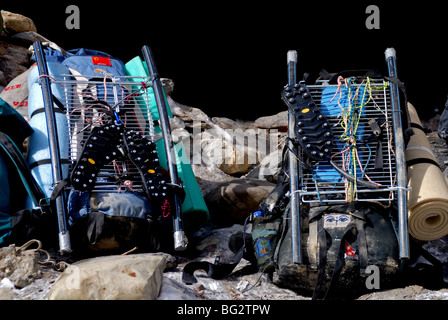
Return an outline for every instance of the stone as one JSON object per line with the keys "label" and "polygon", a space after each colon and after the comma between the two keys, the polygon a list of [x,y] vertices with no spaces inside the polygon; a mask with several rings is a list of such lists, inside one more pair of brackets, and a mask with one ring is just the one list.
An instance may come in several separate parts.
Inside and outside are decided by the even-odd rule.
{"label": "stone", "polygon": [[13,244],[11,246],[0,248],[0,278],[3,279],[7,278],[18,288],[22,288],[32,283],[35,279],[40,278],[42,274],[40,265],[39,265],[34,251],[23,251],[19,252]]}
{"label": "stone", "polygon": [[0,287],[0,300],[13,300],[15,296],[13,290],[5,287]]}
{"label": "stone", "polygon": [[62,274],[46,297],[50,300],[155,300],[159,294],[163,279],[163,273],[166,264],[165,259],[162,255],[146,254],[134,254],[136,255],[114,256],[108,256],[100,257],[79,261],[69,266]]}
{"label": "stone", "polygon": [[214,117],[210,120],[212,120],[212,122],[224,129],[235,129],[239,128],[239,124],[235,121],[231,119],[223,117]]}
{"label": "stone", "polygon": [[264,180],[275,183],[277,182],[278,173],[279,173],[282,166],[282,153],[280,149],[276,151],[272,152],[263,159],[258,166],[257,166],[252,170],[244,177],[249,178],[253,178],[257,179]]}
{"label": "stone", "polygon": [[446,289],[435,291],[426,289],[421,286],[417,285],[412,285],[403,288],[399,288],[383,291],[366,294],[361,296],[356,300],[448,300],[448,293]]}
{"label": "stone", "polygon": [[17,45],[11,44],[0,40],[0,71],[2,71],[4,75],[5,81],[9,82],[24,72],[27,71],[30,65],[30,52],[25,48]]}
{"label": "stone", "polygon": [[0,14],[0,38],[2,37],[6,37],[7,35],[5,30],[4,29],[4,24],[2,14]]}
{"label": "stone", "polygon": [[161,78],[160,80],[162,84],[164,91],[166,95],[171,95],[174,89],[174,81],[172,79],[168,78]]}
{"label": "stone", "polygon": [[254,127],[258,128],[273,129],[277,129],[282,132],[286,132],[288,129],[288,111],[283,111],[275,115],[261,117],[255,120],[254,125]]}
{"label": "stone", "polygon": [[210,129],[206,130],[199,135],[194,136],[196,140],[200,141],[202,161],[207,165],[214,164],[221,170],[227,174],[232,175],[242,175],[248,173],[252,167],[258,164],[266,155],[266,147],[269,142],[265,130],[256,129],[249,129],[243,130],[239,128],[235,129],[224,129],[220,128],[219,130],[215,129]]}
{"label": "stone", "polygon": [[217,187],[221,182],[233,180],[235,178],[220,170],[216,165],[203,166],[203,165],[192,164],[192,168],[202,194],[204,197]]}
{"label": "stone", "polygon": [[206,203],[209,209],[212,221],[219,227],[231,226],[236,223],[242,224],[247,216],[251,213],[258,210],[260,204],[270,193],[274,189],[275,184],[263,180],[243,178],[239,178],[226,182],[221,183],[211,191],[205,198]]}
{"label": "stone", "polygon": [[210,124],[213,124],[209,117],[201,110],[197,108],[192,107],[181,104],[173,100],[169,94],[167,100],[170,108],[173,115],[174,116],[179,118],[185,122],[191,122],[195,121],[197,122],[201,122],[201,128],[211,128]]}
{"label": "stone", "polygon": [[32,19],[16,13],[12,13],[8,11],[1,10],[1,14],[3,19],[3,23],[4,29],[8,32],[18,33],[21,32],[32,31],[37,32],[36,27]]}
{"label": "stone", "polygon": [[200,139],[201,147],[201,158],[205,165],[215,165],[226,174],[243,174],[248,172],[251,166],[251,165],[247,160],[246,151],[244,146],[235,145],[233,142],[220,135],[220,133],[212,129],[203,132]]}

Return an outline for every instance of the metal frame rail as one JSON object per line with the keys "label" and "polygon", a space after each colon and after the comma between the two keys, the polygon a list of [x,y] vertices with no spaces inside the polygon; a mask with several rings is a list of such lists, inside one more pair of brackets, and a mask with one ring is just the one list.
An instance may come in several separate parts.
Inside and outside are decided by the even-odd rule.
{"label": "metal frame rail", "polygon": [[[51,161],[52,174],[54,183],[56,184],[63,180],[63,177],[60,157],[58,136],[56,120],[50,83],[46,61],[41,42],[40,41],[33,43],[39,75],[39,79],[43,96],[47,130]],[[67,228],[66,219],[66,205],[67,201],[65,192],[62,191],[56,199],[56,205],[59,233],[59,250],[61,254],[72,252],[69,232]]]}

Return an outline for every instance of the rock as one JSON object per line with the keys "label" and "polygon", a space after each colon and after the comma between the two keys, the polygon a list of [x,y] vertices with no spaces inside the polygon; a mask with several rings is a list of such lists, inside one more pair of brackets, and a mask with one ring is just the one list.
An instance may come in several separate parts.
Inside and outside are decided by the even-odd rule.
{"label": "rock", "polygon": [[258,128],[273,129],[278,129],[279,131],[286,132],[288,129],[288,111],[283,111],[275,115],[261,117],[255,120],[254,125],[254,127]]}
{"label": "rock", "polygon": [[48,43],[51,41],[34,31],[23,31],[25,32],[20,32],[11,36],[10,39],[15,42],[14,43],[23,45],[24,46],[29,46],[33,44],[34,42],[39,41],[44,45],[44,43]]}
{"label": "rock", "polygon": [[224,129],[235,129],[239,128],[239,124],[235,121],[228,118],[222,117],[214,117],[210,120],[212,120],[212,122]]}
{"label": "rock", "polygon": [[181,104],[175,101],[168,94],[167,100],[171,110],[173,116],[180,118],[183,122],[200,122],[202,129],[211,127],[210,124],[214,125],[207,115],[201,110],[197,108],[192,107]]}
{"label": "rock", "polygon": [[202,195],[205,197],[213,190],[222,182],[233,180],[234,178],[220,170],[216,165],[212,165],[206,166],[193,164],[192,168],[198,183],[201,190]]}
{"label": "rock", "polygon": [[7,36],[6,31],[4,29],[4,24],[2,15],[0,12],[0,38],[5,37]]}
{"label": "rock", "polygon": [[237,129],[209,129],[194,137],[201,145],[201,152],[202,160],[205,165],[215,164],[222,171],[230,175],[242,175],[248,173],[252,167],[258,164],[266,155],[267,146],[271,146],[270,136],[268,136],[265,130],[257,129],[249,129],[243,130],[239,128]]}
{"label": "rock", "polygon": [[[209,129],[201,133],[199,137],[201,146],[201,158],[204,164],[207,166],[212,164],[216,166],[225,173],[230,174],[243,174],[248,172],[251,166],[251,165],[247,159],[246,152],[244,145],[234,144],[232,135],[229,139],[221,135],[221,132],[213,129]],[[195,139],[199,138],[195,135]]]}
{"label": "rock", "polygon": [[24,251],[18,252],[14,245],[6,247],[0,248],[0,279],[8,278],[17,288],[22,288],[32,283],[35,279],[40,278],[42,274],[40,265],[39,265],[34,251]]}
{"label": "rock", "polygon": [[220,184],[208,194],[205,198],[206,203],[209,209],[212,221],[219,227],[228,226],[238,223],[242,224],[247,216],[258,209],[259,204],[268,196],[275,186],[275,184],[269,182],[256,179],[240,178],[225,182]]}
{"label": "rock", "polygon": [[108,256],[78,261],[67,268],[62,274],[46,297],[51,300],[152,300],[157,298],[162,284],[163,276],[163,271],[165,268],[165,259],[162,255],[146,254],[137,254],[125,256]]}
{"label": "rock", "polygon": [[37,32],[36,26],[33,21],[29,18],[22,15],[16,13],[12,13],[1,9],[1,13],[3,20],[3,26],[6,31],[10,33],[16,33],[21,32],[32,31]]}
{"label": "rock", "polygon": [[17,45],[11,44],[0,40],[0,71],[2,71],[6,82],[9,82],[27,70],[30,66],[30,52],[25,48]]}
{"label": "rock", "polygon": [[11,289],[4,287],[0,287],[0,300],[13,300],[15,296],[14,291]]}
{"label": "rock", "polygon": [[13,290],[15,287],[12,281],[8,278],[3,278],[0,282],[0,287],[3,288],[7,288],[11,290]]}
{"label": "rock", "polygon": [[438,291],[429,290],[417,285],[409,286],[404,288],[400,288],[384,291],[376,292],[364,295],[358,298],[357,300],[448,300],[448,293],[447,289],[443,289]]}
{"label": "rock", "polygon": [[156,300],[201,300],[196,293],[196,291],[189,288],[176,280],[164,277],[163,282],[161,289],[160,294]]}
{"label": "rock", "polygon": [[41,271],[36,259],[35,255],[32,251],[31,253],[19,256],[15,269],[8,277],[14,284],[18,288],[22,288],[30,284],[37,278],[41,278]]}
{"label": "rock", "polygon": [[275,183],[277,182],[278,173],[279,173],[282,166],[282,155],[281,150],[279,150],[271,153],[262,160],[260,164],[248,173],[245,177],[248,178],[253,178],[257,179],[264,180]]}
{"label": "rock", "polygon": [[172,79],[168,78],[162,78],[159,80],[161,80],[165,94],[170,96],[174,89],[174,81]]}

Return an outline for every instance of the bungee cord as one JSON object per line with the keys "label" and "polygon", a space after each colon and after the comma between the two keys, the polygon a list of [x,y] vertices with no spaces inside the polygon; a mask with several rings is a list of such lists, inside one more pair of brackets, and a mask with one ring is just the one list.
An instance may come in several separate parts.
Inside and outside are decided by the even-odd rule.
{"label": "bungee cord", "polygon": [[[337,85],[336,90],[333,96],[329,101],[331,104],[336,98],[338,99],[335,105],[339,106],[340,110],[338,117],[340,120],[334,127],[340,126],[343,131],[338,137],[339,142],[343,144],[338,152],[334,153],[329,160],[330,164],[341,176],[333,188],[343,179],[345,188],[345,201],[349,203],[356,200],[356,193],[358,184],[368,188],[378,188],[381,184],[374,182],[366,173],[367,168],[371,158],[372,151],[368,143],[364,140],[363,143],[368,152],[366,156],[365,164],[362,163],[362,157],[358,151],[360,147],[358,143],[360,139],[359,134],[360,121],[366,106],[373,101],[371,80],[368,76],[360,84],[356,84],[353,77],[345,79],[340,75],[337,80]],[[320,195],[316,176],[313,175],[318,198],[321,204],[323,202]],[[334,161],[336,156],[341,156],[341,167],[338,167]],[[361,180],[365,178],[367,181]]]}

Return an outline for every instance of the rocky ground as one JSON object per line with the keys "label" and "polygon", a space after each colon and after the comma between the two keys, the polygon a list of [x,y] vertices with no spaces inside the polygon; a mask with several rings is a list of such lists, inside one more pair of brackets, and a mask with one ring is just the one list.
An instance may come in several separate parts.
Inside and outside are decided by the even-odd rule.
{"label": "rocky ground", "polygon": [[[272,116],[259,118],[253,121],[240,121],[226,118],[210,117],[199,109],[183,105],[173,100],[169,94],[174,89],[174,83],[165,78],[165,88],[168,94],[168,101],[174,116],[172,123],[173,132],[178,142],[188,136],[184,142],[194,149],[190,141],[199,141],[200,155],[191,154],[192,166],[207,204],[214,217],[214,228],[205,228],[194,240],[192,245],[196,248],[196,255],[178,255],[170,257],[171,263],[163,275],[163,282],[158,299],[237,300],[306,300],[311,299],[276,285],[275,274],[273,281],[269,281],[265,274],[257,273],[246,275],[233,275],[221,280],[210,279],[204,272],[199,271],[195,274],[199,282],[193,285],[184,285],[181,280],[182,267],[192,259],[199,259],[211,262],[219,255],[222,262],[230,262],[233,255],[227,245],[230,234],[243,230],[242,222],[247,215],[257,209],[259,204],[274,188],[287,129],[287,113],[284,111]],[[26,117],[27,95],[24,76],[31,65],[29,46],[36,40],[52,42],[40,35],[31,20],[22,16],[2,11],[0,23],[0,95]],[[29,300],[44,300],[62,272],[37,264],[32,253],[25,257],[20,254],[0,254],[0,299]],[[432,290],[411,283],[407,287],[372,293],[359,297],[360,300],[448,300],[448,293],[446,289]],[[428,137],[442,171],[447,171],[448,148],[445,142],[437,136],[436,129],[437,118],[423,123],[428,130]],[[448,236],[440,239],[426,243],[425,248],[442,262],[448,262]],[[252,157],[253,161],[246,161],[242,164],[233,156],[239,150],[233,150],[233,139],[246,139],[244,157],[248,159]],[[224,143],[231,150],[221,160],[213,151],[222,147]],[[248,263],[244,258],[235,270],[243,268]],[[250,141],[258,141],[256,150]],[[53,253],[52,257],[61,260],[59,256]],[[260,140],[264,144],[264,148],[260,148]],[[73,262],[69,258],[65,258],[69,263]],[[209,137],[220,137],[215,140]]]}

